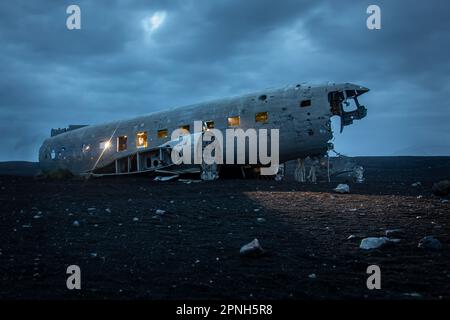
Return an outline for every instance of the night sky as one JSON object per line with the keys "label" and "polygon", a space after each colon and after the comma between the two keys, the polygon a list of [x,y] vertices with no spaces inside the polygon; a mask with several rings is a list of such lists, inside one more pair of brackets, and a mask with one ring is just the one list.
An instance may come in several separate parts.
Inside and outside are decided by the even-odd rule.
{"label": "night sky", "polygon": [[[151,113],[157,110],[298,83],[350,82],[362,85],[372,89],[359,100],[368,107],[368,117],[336,134],[335,143],[337,151],[349,155],[450,155],[450,35],[450,1],[358,1],[244,0],[96,1],[16,0],[0,2],[0,122],[1,138],[0,161],[15,160],[37,160],[38,148],[53,127],[64,127],[70,124],[94,124]],[[66,7],[75,3],[81,7],[81,30],[66,29]],[[367,30],[367,6],[375,3],[381,7],[381,30]]]}

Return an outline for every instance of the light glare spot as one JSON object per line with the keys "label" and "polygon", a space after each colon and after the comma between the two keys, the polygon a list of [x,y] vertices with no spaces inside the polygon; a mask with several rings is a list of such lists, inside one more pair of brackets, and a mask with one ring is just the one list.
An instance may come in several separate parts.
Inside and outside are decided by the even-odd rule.
{"label": "light glare spot", "polygon": [[144,30],[148,32],[152,32],[159,28],[163,23],[165,20],[166,16],[166,12],[164,11],[156,11],[152,16],[144,18],[142,21],[142,23]]}

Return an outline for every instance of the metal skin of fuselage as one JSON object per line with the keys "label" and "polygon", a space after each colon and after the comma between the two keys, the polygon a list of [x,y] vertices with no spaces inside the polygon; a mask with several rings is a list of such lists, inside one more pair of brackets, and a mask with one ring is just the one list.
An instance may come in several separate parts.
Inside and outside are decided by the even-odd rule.
{"label": "metal skin of fuselage", "polygon": [[[194,121],[214,121],[214,128],[225,132],[228,127],[228,117],[240,116],[239,128],[246,130],[250,128],[257,129],[279,129],[279,157],[280,163],[299,158],[322,155],[326,153],[333,135],[331,128],[331,116],[340,116],[342,125],[347,125],[365,116],[366,109],[358,104],[357,97],[370,89],[350,83],[329,83],[322,85],[311,85],[305,84],[288,86],[280,89],[270,89],[250,94],[161,111],[127,120],[91,125],[65,132],[49,138],[44,141],[39,151],[39,160],[41,168],[45,171],[62,169],[71,171],[75,175],[90,174],[107,167],[115,166],[111,174],[148,172],[171,166],[170,162],[161,158],[161,148],[170,141],[170,133],[177,128],[188,125],[193,128]],[[147,136],[147,147],[138,149],[136,138],[139,132],[145,132]],[[355,99],[358,108],[355,112],[345,112],[343,105],[348,99]],[[126,150],[119,150],[117,145],[119,136],[127,136]],[[255,113],[267,112],[268,120],[263,123],[255,121]],[[157,131],[164,129],[169,131],[168,137],[158,138]],[[110,148],[100,149],[100,142],[110,141]],[[118,161],[125,162],[126,170],[118,170]],[[310,105],[300,106],[304,100],[310,100]],[[131,161],[137,164],[130,166]]]}

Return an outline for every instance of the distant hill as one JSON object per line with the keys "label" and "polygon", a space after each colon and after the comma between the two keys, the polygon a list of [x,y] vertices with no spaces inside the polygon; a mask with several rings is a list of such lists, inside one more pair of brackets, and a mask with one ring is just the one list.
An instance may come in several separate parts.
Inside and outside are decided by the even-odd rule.
{"label": "distant hill", "polygon": [[421,145],[417,145],[413,146],[410,146],[410,147],[399,150],[393,153],[391,156],[450,156],[450,146],[440,145],[429,145],[425,146]]}
{"label": "distant hill", "polygon": [[0,175],[4,175],[27,176],[33,176],[38,173],[40,169],[39,167],[39,163],[38,162],[16,161],[11,161],[7,162],[0,162]]}

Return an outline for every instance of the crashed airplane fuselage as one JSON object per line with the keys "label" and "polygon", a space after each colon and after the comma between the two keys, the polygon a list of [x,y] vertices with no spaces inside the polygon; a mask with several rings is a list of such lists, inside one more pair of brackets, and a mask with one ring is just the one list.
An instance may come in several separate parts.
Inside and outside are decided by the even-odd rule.
{"label": "crashed airplane fuselage", "polygon": [[[329,149],[333,134],[331,128],[331,117],[338,115],[341,119],[341,129],[355,120],[366,116],[366,108],[359,104],[358,96],[370,90],[364,87],[350,83],[334,84],[329,83],[324,85],[309,85],[305,84],[290,86],[280,89],[272,89],[236,97],[192,105],[158,112],[128,120],[118,121],[98,125],[80,126],[70,126],[66,129],[52,129],[52,137],[45,140],[39,151],[39,161],[42,169],[46,171],[62,169],[71,171],[74,175],[106,175],[133,174],[147,172],[178,172],[180,166],[173,163],[171,153],[174,143],[171,139],[171,131],[181,128],[193,133],[194,123],[202,123],[200,133],[213,129],[217,129],[224,132],[229,128],[245,130],[279,129],[279,162],[282,163],[293,159],[324,155]],[[262,167],[261,163],[251,163],[247,161],[244,165],[256,167]],[[248,161],[249,146],[247,142],[244,152]],[[270,147],[271,134],[267,138]],[[196,165],[200,172],[202,166]]]}

